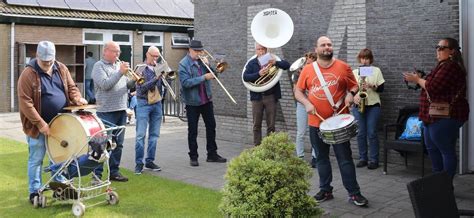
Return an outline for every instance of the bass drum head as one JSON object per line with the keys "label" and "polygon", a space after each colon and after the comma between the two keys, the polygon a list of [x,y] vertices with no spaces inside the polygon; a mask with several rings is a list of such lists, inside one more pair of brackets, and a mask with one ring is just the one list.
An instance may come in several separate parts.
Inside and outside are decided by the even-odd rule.
{"label": "bass drum head", "polygon": [[81,149],[78,156],[86,154],[88,150],[88,146],[85,146],[88,141],[88,135],[84,127],[82,122],[79,117],[73,114],[69,114],[65,113],[56,116],[50,123],[50,136],[48,136],[46,140],[46,144],[47,152],[51,161],[54,163],[60,163],[65,161],[72,157],[76,153]]}
{"label": "bass drum head", "polygon": [[327,119],[320,124],[320,130],[323,131],[329,131],[339,129],[350,125],[356,119],[350,114],[341,114],[336,116],[335,116]]}

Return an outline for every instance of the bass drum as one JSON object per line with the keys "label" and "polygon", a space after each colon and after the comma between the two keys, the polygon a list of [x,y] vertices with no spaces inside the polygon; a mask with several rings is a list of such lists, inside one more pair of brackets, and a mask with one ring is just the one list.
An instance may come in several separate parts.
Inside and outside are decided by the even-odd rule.
{"label": "bass drum", "polygon": [[[276,84],[279,80],[283,72],[283,70],[278,68],[278,72],[271,78],[267,81],[261,84],[256,84],[252,82],[248,82],[244,81],[244,75],[248,62],[258,56],[254,55],[249,59],[248,59],[242,71],[242,81],[245,87],[249,90],[255,92],[263,92],[268,90],[274,86],[276,85]],[[273,56],[275,57],[276,61],[281,61],[281,60],[278,56],[274,55]]]}
{"label": "bass drum", "polygon": [[65,161],[72,157],[76,153],[77,157],[88,152],[88,145],[89,139],[93,136],[101,134],[107,135],[104,133],[98,133],[106,129],[101,120],[95,115],[89,112],[81,111],[72,113],[66,113],[60,114],[53,118],[49,125],[50,129],[50,136],[46,136],[46,145],[48,156],[53,163],[60,163]]}

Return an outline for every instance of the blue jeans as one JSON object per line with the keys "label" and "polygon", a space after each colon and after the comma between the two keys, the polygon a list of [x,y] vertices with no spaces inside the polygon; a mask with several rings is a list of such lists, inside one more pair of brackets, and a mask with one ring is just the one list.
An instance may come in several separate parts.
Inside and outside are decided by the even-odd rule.
{"label": "blue jeans", "polygon": [[[297,101],[296,110],[297,131],[296,138],[296,155],[299,157],[304,157],[304,137],[308,128],[308,115],[304,106],[304,105]],[[316,157],[316,152],[313,148],[312,151],[312,157]]]}
{"label": "blue jeans", "polygon": [[[351,109],[353,114],[355,118],[358,122],[358,133],[357,138],[359,153],[359,160],[368,161],[374,163],[379,163],[379,141],[377,133],[377,124],[380,117],[381,110],[380,106],[372,106],[367,108],[366,106],[364,114],[361,114],[358,109],[359,108],[354,107]],[[370,155],[370,158],[368,158],[368,153],[367,149],[369,143]],[[367,138],[369,142],[367,144]]]}
{"label": "blue jeans", "polygon": [[453,119],[441,119],[430,124],[424,125],[424,137],[426,148],[428,152],[432,162],[432,168],[433,172],[447,171],[450,176],[453,177],[455,176],[457,164],[456,149],[456,141],[458,137],[459,129],[463,124],[463,122]]}
{"label": "blue jeans", "polygon": [[213,102],[209,102],[203,105],[197,106],[186,105],[186,112],[188,124],[188,139],[189,153],[190,159],[197,159],[199,155],[198,154],[198,146],[197,142],[198,128],[199,116],[202,115],[205,124],[206,130],[206,146],[208,158],[210,156],[217,155],[217,147],[215,139],[216,135],[216,123],[213,110]]}
{"label": "blue jeans", "polygon": [[93,83],[93,80],[91,79],[85,79],[85,91],[87,98],[87,100],[95,99]]}
{"label": "blue jeans", "polygon": [[[317,165],[320,183],[319,187],[321,190],[331,192],[333,188],[331,185],[332,179],[332,171],[331,164],[329,158],[329,149],[330,145],[323,142],[318,134],[319,128],[310,126],[310,137],[311,143],[314,149],[318,151],[317,154]],[[333,145],[333,149],[337,160],[340,171],[343,184],[346,189],[350,195],[352,195],[360,193],[360,188],[357,182],[356,178],[356,174],[355,167],[352,157],[352,153],[350,145],[350,142],[345,142],[345,143]]]}
{"label": "blue jeans", "polygon": [[[42,166],[46,151],[45,139],[44,135],[40,133],[38,137],[39,138],[35,138],[27,136],[26,138],[28,145],[29,152],[28,163],[28,177],[29,193],[35,193],[41,188],[42,182]],[[65,180],[65,177],[59,176],[53,180],[61,182]],[[52,163],[50,160],[50,166]]]}
{"label": "blue jeans", "polygon": [[148,132],[148,139],[147,156],[145,160],[146,163],[150,163],[155,160],[155,156],[157,143],[160,133],[160,129],[162,118],[162,106],[160,102],[150,105],[147,103],[147,99],[142,99],[137,99],[136,118],[136,127],[135,162],[138,166],[138,164],[143,164],[144,151],[144,147],[146,132],[149,123]]}
{"label": "blue jeans", "polygon": [[[113,136],[114,134],[113,139],[116,143],[116,147],[111,153],[109,161],[110,171],[110,175],[113,176],[117,175],[119,172],[119,166],[121,159],[124,140],[125,130],[124,128],[121,134],[117,135],[118,130],[112,132]],[[97,116],[106,123],[112,123],[118,126],[124,126],[126,123],[126,110],[121,111],[107,112],[97,112]],[[98,177],[102,177],[103,166],[99,166],[94,172]]]}

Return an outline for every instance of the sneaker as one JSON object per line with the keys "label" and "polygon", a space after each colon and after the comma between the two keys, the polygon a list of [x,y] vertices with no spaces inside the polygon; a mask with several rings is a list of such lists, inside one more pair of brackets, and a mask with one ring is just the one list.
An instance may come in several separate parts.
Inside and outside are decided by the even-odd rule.
{"label": "sneaker", "polygon": [[369,162],[367,168],[371,170],[376,169],[379,167],[379,164],[374,162]]}
{"label": "sneaker", "polygon": [[30,203],[33,204],[34,203],[34,199],[36,196],[39,197],[39,195],[36,191],[35,193],[30,193],[29,198]]}
{"label": "sneaker", "polygon": [[349,201],[358,206],[366,206],[368,204],[368,200],[363,196],[359,193],[358,194],[352,195],[350,197]]}
{"label": "sneaker", "polygon": [[199,163],[197,159],[191,159],[190,161],[190,165],[194,167],[200,166],[199,165]]}
{"label": "sneaker", "polygon": [[314,157],[312,157],[311,164],[312,169],[313,168],[317,168],[317,159]]}
{"label": "sneaker", "polygon": [[321,190],[313,197],[319,202],[323,202],[327,200],[333,199],[334,198],[332,194],[332,192],[323,190]]}
{"label": "sneaker", "polygon": [[359,168],[364,167],[368,165],[367,161],[363,160],[361,160],[357,163],[356,167]]}
{"label": "sneaker", "polygon": [[128,180],[128,178],[119,173],[115,174],[117,175],[112,175],[110,176],[110,180],[114,181],[123,182],[127,182]]}
{"label": "sneaker", "polygon": [[134,171],[136,175],[138,175],[142,174],[143,168],[143,164],[137,164],[135,167],[135,171]]}
{"label": "sneaker", "polygon": [[225,163],[227,160],[228,159],[224,158],[217,154],[210,156],[207,157],[206,161],[209,162]]}
{"label": "sneaker", "polygon": [[157,165],[152,162],[148,162],[150,163],[146,163],[145,166],[146,169],[149,169],[153,171],[161,171],[161,168]]}

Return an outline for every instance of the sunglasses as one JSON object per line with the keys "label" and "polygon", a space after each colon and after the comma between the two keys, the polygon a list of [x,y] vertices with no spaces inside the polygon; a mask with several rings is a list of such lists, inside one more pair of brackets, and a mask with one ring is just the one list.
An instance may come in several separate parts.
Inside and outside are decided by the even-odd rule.
{"label": "sunglasses", "polygon": [[441,51],[447,48],[450,48],[447,46],[438,45],[434,48],[436,48],[436,50]]}

